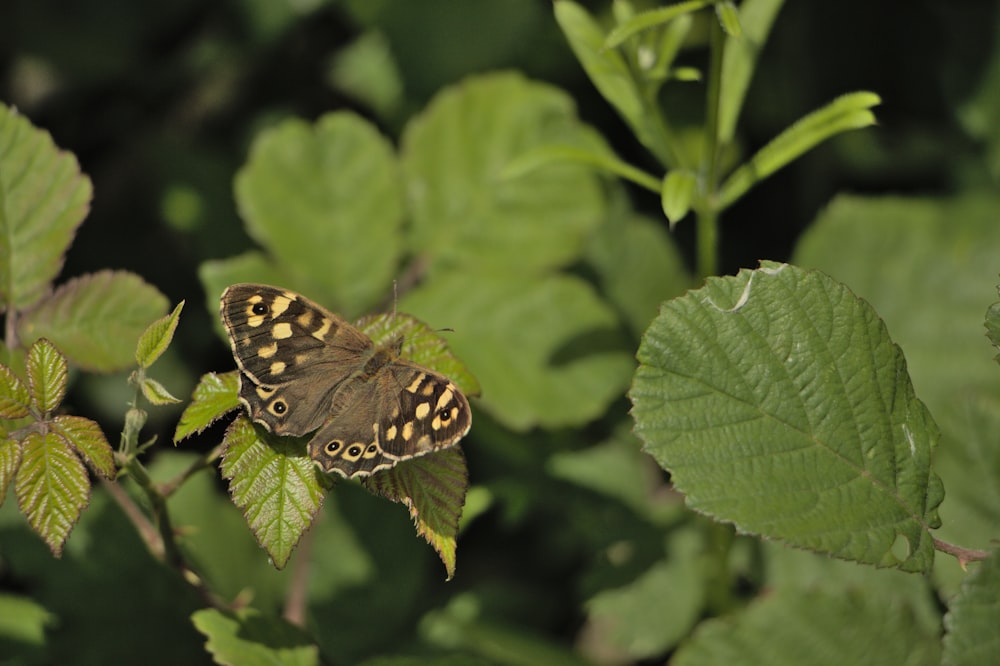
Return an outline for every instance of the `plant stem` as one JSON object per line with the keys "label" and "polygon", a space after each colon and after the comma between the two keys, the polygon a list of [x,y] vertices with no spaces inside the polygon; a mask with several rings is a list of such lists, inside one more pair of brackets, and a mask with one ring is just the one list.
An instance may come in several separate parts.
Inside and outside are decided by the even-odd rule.
{"label": "plant stem", "polygon": [[934,538],[933,542],[936,550],[952,555],[958,559],[959,563],[964,570],[967,563],[984,560],[991,555],[991,552],[977,549],[969,549],[962,547]]}
{"label": "plant stem", "polygon": [[311,564],[312,560],[313,530],[309,529],[303,535],[298,546],[297,552],[291,564],[291,579],[288,589],[283,611],[283,618],[291,624],[301,628],[305,628],[305,620]]}
{"label": "plant stem", "polygon": [[704,204],[697,207],[697,273],[702,278],[718,273],[718,210],[715,203],[718,185],[720,147],[718,141],[720,94],[723,58],[726,41],[725,34],[717,21],[711,21],[710,66],[707,84],[706,101],[706,120],[704,142],[705,147],[702,159],[702,192]]}

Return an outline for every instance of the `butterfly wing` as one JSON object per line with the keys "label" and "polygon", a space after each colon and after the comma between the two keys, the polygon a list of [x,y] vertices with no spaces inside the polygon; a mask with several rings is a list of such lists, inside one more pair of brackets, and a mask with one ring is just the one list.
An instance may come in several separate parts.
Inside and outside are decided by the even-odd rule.
{"label": "butterfly wing", "polygon": [[398,462],[444,449],[454,445],[468,432],[471,425],[471,412],[467,399],[455,385],[445,377],[406,360],[395,359],[378,369],[368,382],[363,378],[354,379],[337,395],[331,410],[331,420],[318,431],[309,444],[310,456],[327,472],[335,472],[349,478],[369,475],[377,471],[395,466]]}
{"label": "butterfly wing", "polygon": [[371,340],[341,318],[315,303],[293,292],[261,284],[237,284],[226,288],[221,298],[221,314],[241,376],[240,400],[247,406],[252,419],[272,432],[282,435],[304,435],[314,430],[328,420],[334,396],[350,378],[358,374],[375,349]]}

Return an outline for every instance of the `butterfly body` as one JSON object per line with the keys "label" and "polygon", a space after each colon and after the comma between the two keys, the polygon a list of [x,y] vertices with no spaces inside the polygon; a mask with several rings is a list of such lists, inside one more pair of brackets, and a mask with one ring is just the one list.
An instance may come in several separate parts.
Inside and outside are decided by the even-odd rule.
{"label": "butterfly body", "polygon": [[262,284],[238,284],[228,287],[221,297],[221,314],[240,373],[240,398],[252,420],[274,434],[302,436],[315,432],[308,445],[310,455],[325,472],[335,472],[349,478],[368,475],[394,466],[397,462],[454,446],[468,431],[472,422],[468,401],[455,384],[442,375],[400,357],[403,342],[401,337],[379,346],[344,319],[296,293]]}

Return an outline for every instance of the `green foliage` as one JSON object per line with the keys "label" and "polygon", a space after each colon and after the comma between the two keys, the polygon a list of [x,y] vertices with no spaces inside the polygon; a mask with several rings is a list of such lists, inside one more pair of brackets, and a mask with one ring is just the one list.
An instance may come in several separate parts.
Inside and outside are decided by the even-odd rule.
{"label": "green foliage", "polygon": [[997,555],[994,551],[990,557],[983,561],[978,570],[967,578],[944,620],[947,633],[944,639],[943,664],[987,664],[994,661],[1000,645],[995,629],[1000,619],[1000,603],[996,594],[1000,581],[1000,573],[997,566]]}
{"label": "green foliage", "polygon": [[288,624],[279,624],[261,617],[259,612],[249,609],[236,613],[224,614],[214,609],[204,609],[193,614],[192,620],[196,628],[207,637],[206,648],[213,657],[215,663],[230,666],[247,666],[275,664],[307,666],[320,664],[318,650],[305,633]]}

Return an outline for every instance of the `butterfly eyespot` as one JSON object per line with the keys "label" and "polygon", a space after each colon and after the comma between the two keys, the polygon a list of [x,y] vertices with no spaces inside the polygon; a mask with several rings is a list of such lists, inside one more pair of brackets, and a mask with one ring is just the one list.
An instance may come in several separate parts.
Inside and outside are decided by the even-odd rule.
{"label": "butterfly eyespot", "polygon": [[334,440],[326,443],[325,449],[328,454],[334,454],[341,448],[342,442],[338,440]]}
{"label": "butterfly eyespot", "polygon": [[439,417],[442,423],[448,422],[451,418],[451,414],[449,410],[443,410],[439,413]]}
{"label": "butterfly eyespot", "polygon": [[257,303],[252,306],[252,310],[253,314],[258,315],[263,315],[268,313],[268,307],[263,303]]}
{"label": "butterfly eyespot", "polygon": [[284,401],[278,400],[273,403],[271,407],[271,412],[277,415],[283,415],[287,410],[287,405]]}
{"label": "butterfly eyespot", "polygon": [[374,444],[372,444],[368,446],[367,451],[369,453],[373,453],[377,450],[377,446]]}
{"label": "butterfly eyespot", "polygon": [[357,445],[352,445],[348,450],[348,455],[352,457],[356,457],[360,455],[361,451],[361,447]]}

